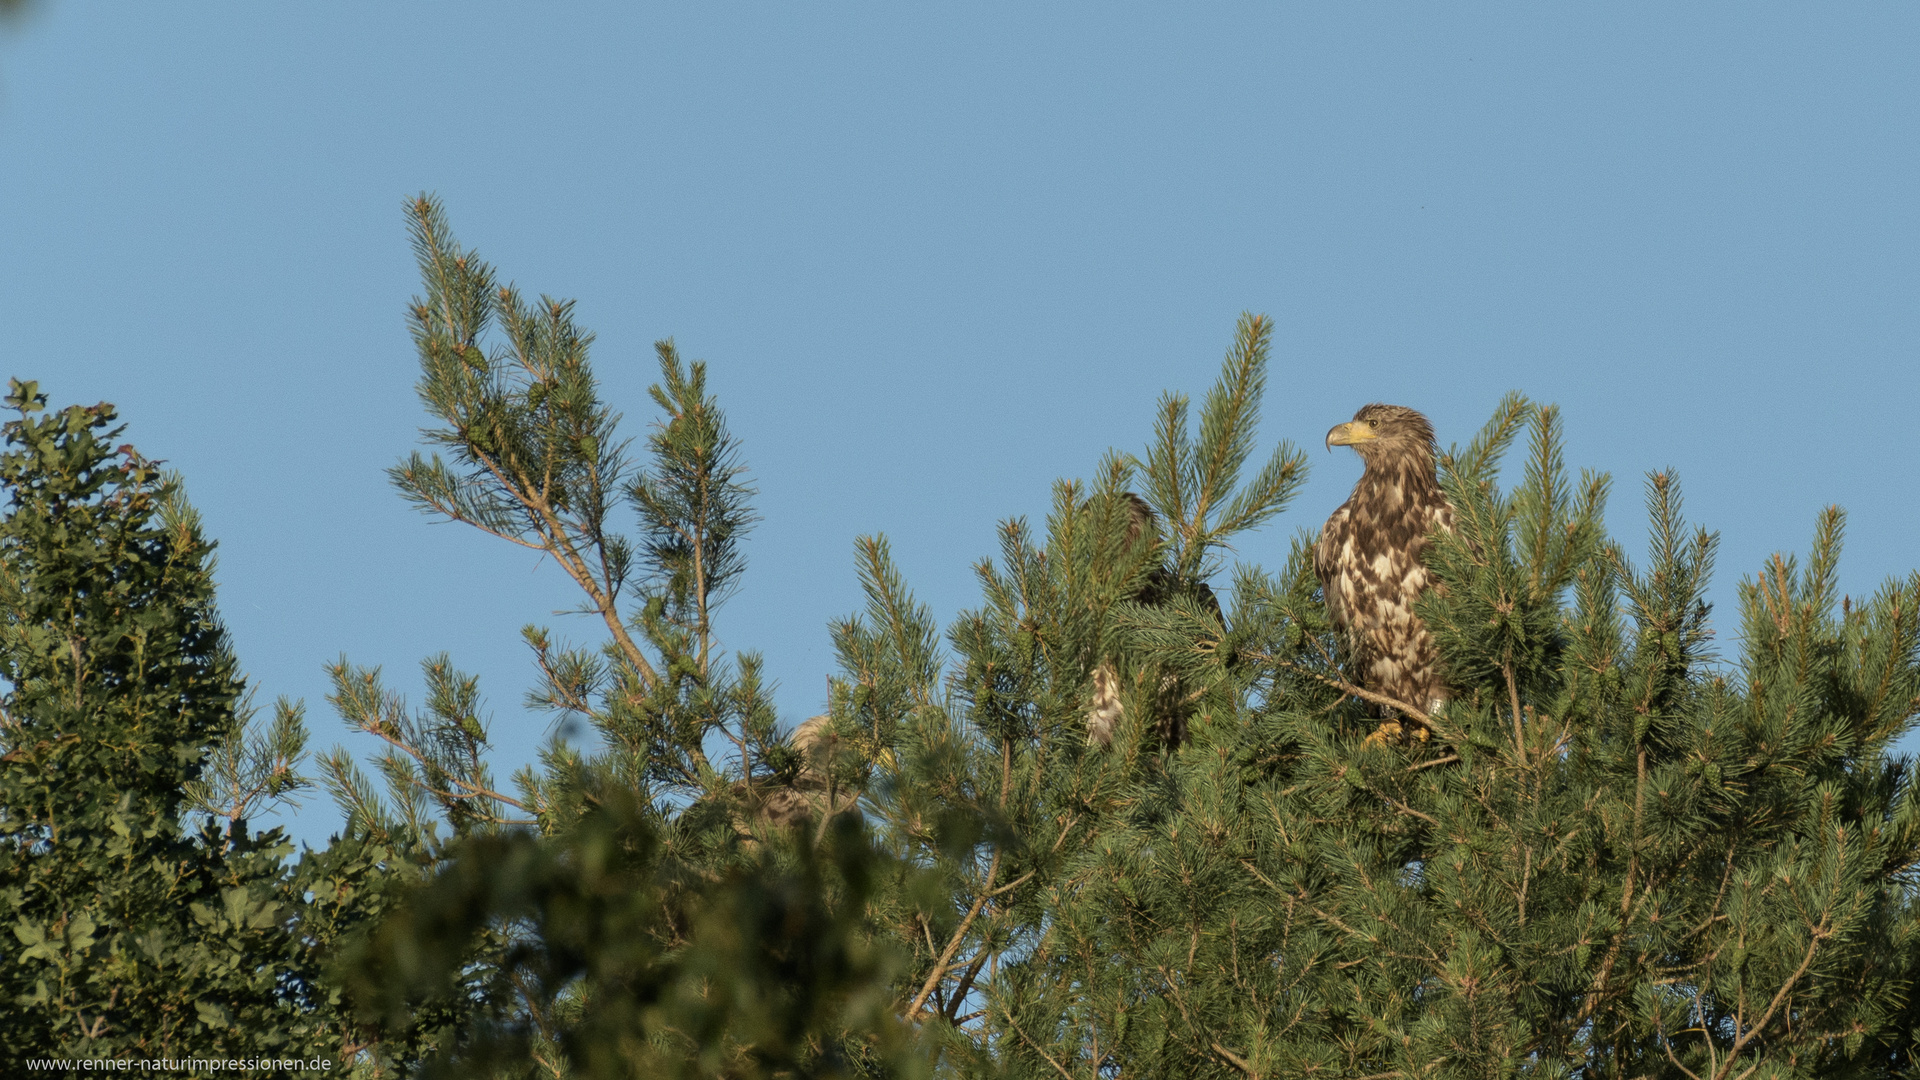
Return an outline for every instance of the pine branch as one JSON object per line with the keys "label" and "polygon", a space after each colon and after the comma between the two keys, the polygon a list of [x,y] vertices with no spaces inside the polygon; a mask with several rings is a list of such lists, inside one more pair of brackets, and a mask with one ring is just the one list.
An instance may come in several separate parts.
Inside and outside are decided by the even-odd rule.
{"label": "pine branch", "polygon": [[1075,1080],[1072,1074],[1056,1060],[1040,1045],[1024,1032],[1013,1018],[1010,1011],[1003,1013],[1003,1018],[1016,1035],[1067,1080]]}
{"label": "pine branch", "polygon": [[[455,775],[446,774],[461,790],[456,793],[435,788],[423,780],[414,781],[419,789],[441,799],[466,801],[476,799],[497,801],[531,815],[533,809],[515,798],[487,787],[473,783]],[[438,769],[423,751],[398,737],[376,727],[363,726],[359,729],[377,737],[421,765],[423,769]],[[535,820],[516,820],[499,818],[489,814],[488,820],[505,825],[537,825]]]}
{"label": "pine branch", "polygon": [[1000,851],[996,849],[991,859],[985,883],[959,926],[935,961],[932,969],[919,991],[909,1004],[905,1014],[910,1023],[918,1018],[928,998],[950,970],[948,963],[963,942],[967,933],[991,894],[1000,864]]}
{"label": "pine branch", "polygon": [[1332,677],[1307,666],[1260,651],[1248,650],[1247,657],[1299,672],[1347,695],[1392,709],[1431,730],[1444,741],[1457,742],[1459,738],[1442,727],[1430,715],[1406,702],[1359,687],[1340,679]]}
{"label": "pine branch", "polygon": [[1258,1075],[1247,1061],[1243,1058],[1229,1050],[1216,1041],[1212,1041],[1208,1044],[1215,1054],[1242,1074],[1254,1080],[1258,1080]]}
{"label": "pine branch", "polygon": [[[1772,997],[1764,1014],[1753,1025],[1742,1025],[1743,1033],[1737,1036],[1724,1061],[1714,1073],[1711,1080],[1726,1080],[1739,1054],[1765,1030],[1795,987],[1810,969],[1821,944],[1830,935],[1830,924],[1824,917],[1819,926],[1812,928],[1807,946],[1798,966]],[[1758,1061],[1741,1074],[1742,1079],[1765,1063]]]}

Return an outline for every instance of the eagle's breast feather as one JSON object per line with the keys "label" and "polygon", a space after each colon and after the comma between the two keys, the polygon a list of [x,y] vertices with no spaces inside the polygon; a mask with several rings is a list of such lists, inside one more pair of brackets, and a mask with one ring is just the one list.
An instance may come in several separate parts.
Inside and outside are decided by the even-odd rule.
{"label": "eagle's breast feather", "polygon": [[1435,583],[1422,558],[1433,531],[1452,532],[1452,510],[1437,483],[1430,428],[1420,413],[1392,406],[1371,405],[1329,434],[1329,444],[1355,445],[1367,466],[1351,497],[1328,520],[1315,547],[1315,571],[1321,583],[1332,624],[1343,640],[1352,677],[1368,690],[1430,713],[1445,701],[1446,693],[1432,637],[1413,607],[1419,596]]}

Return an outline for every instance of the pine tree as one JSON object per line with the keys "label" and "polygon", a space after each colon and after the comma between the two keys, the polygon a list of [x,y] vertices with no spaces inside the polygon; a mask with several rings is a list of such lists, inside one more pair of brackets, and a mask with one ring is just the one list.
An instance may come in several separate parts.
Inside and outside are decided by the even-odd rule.
{"label": "pine tree", "polygon": [[[436,202],[410,205],[425,294],[412,307],[432,444],[391,473],[414,505],[553,558],[578,586],[598,644],[569,645],[541,626],[522,631],[541,681],[528,704],[583,725],[595,742],[554,742],[507,786],[493,779],[479,678],[432,656],[420,712],[344,657],[330,699],[351,728],[381,739],[379,791],[343,750],[322,759],[323,780],[349,814],[343,836],[289,868],[244,831],[249,808],[299,788],[297,706],[248,742],[233,716],[241,688],[211,630],[208,586],[124,609],[170,641],[193,693],[138,745],[190,747],[163,773],[100,769],[115,797],[56,806],[22,769],[7,772],[8,883],[51,874],[52,813],[192,805],[227,823],[188,840],[162,826],[139,834],[230,875],[251,866],[294,944],[263,929],[226,972],[289,972],[278,990],[216,998],[326,1041],[362,1075],[1219,1077],[1912,1076],[1920,825],[1911,762],[1891,752],[1920,710],[1920,574],[1862,601],[1834,595],[1842,516],[1823,515],[1806,566],[1780,556],[1743,586],[1738,656],[1717,656],[1705,597],[1716,541],[1683,521],[1674,477],[1650,477],[1651,553],[1638,568],[1603,528],[1607,478],[1565,473],[1558,411],[1511,396],[1479,436],[1440,461],[1457,528],[1428,553],[1442,585],[1420,601],[1453,689],[1424,742],[1368,740],[1378,720],[1342,665],[1303,534],[1277,575],[1223,555],[1282,512],[1304,477],[1305,457],[1283,441],[1250,476],[1272,328],[1248,315],[1198,416],[1169,394],[1142,456],[1110,452],[1089,482],[1061,482],[1044,529],[1004,522],[999,559],[978,565],[983,601],[942,632],[895,568],[884,536],[855,541],[865,609],[829,627],[840,662],[826,714],[782,734],[753,656],[720,649],[715,613],[743,569],[752,487],[701,365],[659,345],[658,423],[637,450],[600,394],[569,304],[525,299],[452,238]],[[149,508],[27,411],[10,429],[40,458],[10,457],[17,509],[5,528],[12,621],[8,754],[64,755],[59,642],[102,638],[52,634],[35,552],[55,551],[38,476],[84,476],[76,506]],[[73,928],[36,897],[149,888],[94,878],[2,893],[32,960],[83,972]],[[137,680],[83,709],[97,726],[143,706]],[[61,982],[57,1010],[26,999],[45,1026],[98,1004]],[[1530,431],[1521,482],[1503,491],[1500,461]],[[166,485],[126,457],[132,487],[164,506]],[[141,894],[140,910],[180,912],[179,896]]]}
{"label": "pine tree", "polygon": [[[1715,538],[1683,524],[1671,475],[1650,478],[1651,565],[1637,571],[1602,528],[1606,478],[1564,475],[1557,410],[1509,398],[1481,436],[1442,463],[1460,529],[1432,555],[1445,586],[1423,600],[1457,694],[1425,745],[1368,745],[1374,720],[1342,669],[1303,537],[1278,580],[1241,566],[1227,617],[1214,621],[1191,587],[1146,604],[1148,576],[1204,583],[1206,523],[1182,506],[1263,507],[1222,520],[1256,524],[1284,502],[1287,450],[1233,503],[1196,480],[1195,463],[1241,461],[1229,438],[1250,429],[1261,383],[1230,361],[1189,451],[1178,401],[1167,403],[1144,465],[1113,457],[1092,493],[1063,485],[1042,548],[1018,521],[1004,528],[1004,568],[981,566],[988,607],[960,618],[948,636],[960,653],[943,696],[933,628],[871,540],[861,548],[870,612],[836,630],[845,669],[835,713],[880,743],[871,803],[894,850],[945,875],[944,910],[894,913],[889,929],[916,953],[905,1010],[943,1043],[957,1072],[1119,1076],[1906,1075],[1912,1056],[1916,843],[1911,763],[1890,753],[1920,708],[1919,576],[1861,603],[1833,596],[1840,515],[1823,516],[1807,572],[1780,558],[1743,587],[1743,655],[1729,665],[1712,654],[1705,594]],[[1132,674],[1123,734],[1105,754],[1081,745],[1093,674],[1103,656]],[[1160,544],[1128,545],[1118,493],[1137,478],[1173,526]],[[1194,711],[1190,742],[1171,748],[1153,723],[1172,685]],[[1496,469],[1509,444],[1531,426],[1532,450],[1521,485],[1503,495]],[[1234,354],[1265,359],[1255,321]]]}
{"label": "pine tree", "polygon": [[[1033,1075],[1462,1076],[1898,1076],[1912,1069],[1915,872],[1920,850],[1910,762],[1889,753],[1920,707],[1916,641],[1920,577],[1890,584],[1865,604],[1833,595],[1841,516],[1823,515],[1806,571],[1781,557],[1743,586],[1743,654],[1729,665],[1713,657],[1704,594],[1715,538],[1683,524],[1671,475],[1651,477],[1652,559],[1637,571],[1601,529],[1604,478],[1565,479],[1555,410],[1510,399],[1477,441],[1442,465],[1460,525],[1433,557],[1447,587],[1423,601],[1456,691],[1429,744],[1368,745],[1371,722],[1340,670],[1303,542],[1279,582],[1242,573],[1230,641],[1210,658],[1218,686],[1239,697],[1237,723],[1203,725],[1156,785],[1139,787],[1133,823],[1107,831],[1070,867],[1032,956],[1070,954],[1083,962],[1036,997],[1008,1001],[1002,1048]],[[1494,471],[1505,447],[1531,423],[1534,447],[1521,486],[1502,495]]]}
{"label": "pine tree", "polygon": [[[884,992],[896,964],[863,916],[870,896],[915,875],[890,871],[832,787],[812,801],[800,781],[841,767],[779,737],[754,654],[728,656],[718,646],[714,614],[745,566],[740,543],[754,522],[745,471],[700,363],[684,363],[671,342],[660,342],[654,401],[662,415],[637,462],[599,391],[570,303],[545,298],[531,304],[452,238],[439,204],[424,196],[409,205],[425,293],[412,307],[422,401],[441,424],[426,435],[443,453],[415,454],[390,472],[395,486],[418,508],[548,555],[570,576],[606,637],[600,648],[569,646],[538,625],[522,631],[541,679],[528,704],[584,726],[600,743],[583,749],[556,738],[506,792],[491,777],[478,683],[441,656],[427,660],[428,708],[414,715],[373,670],[337,663],[333,702],[351,727],[382,739],[383,797],[341,749],[324,760],[327,782],[348,812],[351,832],[420,853],[430,875],[346,961],[361,1016],[382,1043],[369,1051],[403,1066],[415,1054],[458,1076],[481,1070],[561,1076],[845,1075],[877,1069],[911,1075],[920,1059]],[[805,826],[787,829],[768,812],[783,793]],[[637,532],[621,531],[622,511],[633,514]]]}

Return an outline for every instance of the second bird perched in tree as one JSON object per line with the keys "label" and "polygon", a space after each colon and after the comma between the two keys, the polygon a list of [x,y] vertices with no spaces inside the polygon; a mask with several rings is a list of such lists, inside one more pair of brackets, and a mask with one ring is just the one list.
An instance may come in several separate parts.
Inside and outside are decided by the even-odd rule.
{"label": "second bird perched in tree", "polygon": [[[1088,744],[1109,747],[1124,711],[1121,678],[1111,657],[1102,659],[1091,674],[1093,697],[1087,714]],[[1145,607],[1169,607],[1178,594],[1189,595],[1224,628],[1223,610],[1208,583],[1200,580],[1186,580],[1164,564],[1152,568],[1130,600]],[[1170,674],[1161,675],[1155,721],[1162,745],[1176,748],[1187,740],[1187,715],[1191,703],[1185,700],[1185,690],[1178,678]],[[1159,539],[1158,517],[1146,501],[1131,491],[1120,494],[1129,517],[1124,541],[1130,550],[1142,542],[1157,543]]]}
{"label": "second bird perched in tree", "polygon": [[[1350,675],[1361,688],[1431,714],[1445,704],[1447,693],[1433,638],[1415,610],[1415,602],[1435,581],[1421,558],[1435,529],[1451,533],[1454,513],[1437,480],[1434,433],[1428,420],[1417,411],[1400,406],[1369,404],[1327,434],[1326,447],[1352,446],[1366,466],[1349,499],[1330,516],[1315,547],[1314,562],[1332,624],[1344,642]],[[1400,729],[1389,711],[1381,713],[1387,721],[1370,741],[1397,735]]]}

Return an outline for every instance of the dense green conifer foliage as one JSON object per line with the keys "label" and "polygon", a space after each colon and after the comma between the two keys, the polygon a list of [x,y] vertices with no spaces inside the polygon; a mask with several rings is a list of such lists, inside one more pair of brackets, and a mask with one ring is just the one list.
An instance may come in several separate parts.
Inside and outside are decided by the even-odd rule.
{"label": "dense green conifer foliage", "polygon": [[[7,697],[0,854],[5,1048],[123,1048],[125,1035],[214,1040],[244,1029],[333,1055],[352,1075],[1048,1077],[1912,1077],[1920,823],[1911,761],[1892,752],[1920,709],[1920,575],[1861,599],[1836,595],[1842,515],[1824,514],[1805,562],[1778,556],[1742,585],[1740,618],[1715,639],[1705,598],[1716,538],[1684,521],[1673,476],[1649,477],[1650,544],[1636,559],[1605,531],[1606,477],[1566,472],[1557,410],[1510,396],[1477,437],[1440,455],[1457,528],[1428,554],[1443,586],[1420,600],[1453,691],[1423,740],[1367,740],[1379,721],[1343,666],[1311,566],[1309,521],[1278,572],[1227,560],[1299,490],[1307,462],[1287,441],[1255,459],[1272,327],[1246,316],[1201,407],[1169,394],[1143,454],[1108,453],[1089,482],[1060,482],[1045,527],[1005,521],[998,556],[977,566],[982,601],[942,630],[896,571],[883,536],[854,542],[865,608],[828,628],[840,661],[823,717],[778,723],[754,654],[728,654],[715,627],[754,520],[745,462],[698,365],[662,342],[652,431],[631,443],[600,392],[568,303],[527,300],[452,238],[436,202],[409,207],[424,289],[411,308],[432,448],[391,471],[412,504],[551,558],[579,587],[591,640],[571,645],[540,625],[522,631],[540,681],[528,703],[578,731],[504,785],[494,778],[479,678],[428,657],[425,707],[415,711],[372,670],[340,659],[330,700],[350,728],[379,740],[375,782],[341,749],[319,771],[348,817],[333,845],[289,865],[278,835],[248,833],[246,815],[298,792],[304,730],[295,704],[249,735],[236,720],[243,692],[213,620],[205,546],[174,488],[128,450],[106,451],[99,409],[39,417],[32,387],[16,388],[4,532]],[[1089,711],[1115,700],[1112,745],[1089,742]],[[1525,438],[1517,483],[1502,485],[1502,463]]]}
{"label": "dense green conifer foliage", "polygon": [[[1567,482],[1560,461],[1556,411],[1510,399],[1475,443],[1442,463],[1461,525],[1433,557],[1447,588],[1422,602],[1457,689],[1428,744],[1365,746],[1372,721],[1347,694],[1303,546],[1278,581],[1243,576],[1231,655],[1223,649],[1215,677],[1241,697],[1236,723],[1181,751],[1162,783],[1138,796],[1152,811],[1105,833],[1065,875],[1073,891],[1043,948],[1084,958],[1082,978],[1062,974],[1007,1021],[1036,1075],[1107,1065],[1122,1075],[1387,1076],[1890,1076],[1910,1073],[1915,953],[1913,871],[1920,849],[1910,763],[1888,753],[1915,715],[1920,578],[1890,585],[1865,603],[1834,595],[1840,514],[1823,516],[1806,570],[1780,558],[1744,587],[1740,656],[1714,660],[1703,596],[1715,538],[1683,524],[1673,478],[1650,477],[1651,559],[1637,569],[1599,528],[1605,481]],[[1522,484],[1505,495],[1494,477],[1503,450],[1529,424],[1533,445]]]}
{"label": "dense green conifer foliage", "polygon": [[[670,341],[657,347],[662,380],[652,391],[662,416],[635,463],[587,363],[590,338],[571,323],[570,305],[548,299],[530,305],[451,238],[439,206],[424,197],[410,208],[426,294],[413,305],[422,402],[443,425],[427,434],[447,455],[414,455],[390,472],[396,487],[420,509],[548,554],[571,576],[607,637],[599,649],[568,646],[537,625],[522,631],[542,679],[529,704],[585,726],[598,743],[584,751],[557,739],[507,794],[490,777],[477,680],[430,658],[427,711],[414,716],[372,671],[340,661],[333,702],[350,725],[382,740],[383,797],[341,750],[325,759],[328,782],[349,813],[351,833],[414,844],[442,869],[344,964],[376,1044],[365,1052],[404,1070],[413,1061],[454,1076],[492,1069],[586,1076],[915,1074],[926,1061],[891,1006],[898,951],[865,917],[869,903],[911,887],[923,875],[873,847],[831,776],[854,779],[844,755],[809,754],[780,739],[754,655],[727,656],[718,648],[713,614],[744,566],[740,542],[754,521],[737,449],[705,384],[705,365],[683,363]],[[780,795],[813,813],[780,825],[765,812]],[[802,774],[830,777],[811,805],[800,788]],[[387,1044],[393,1035],[426,1030],[433,1037]],[[621,513],[632,513],[638,532],[620,531]]]}

